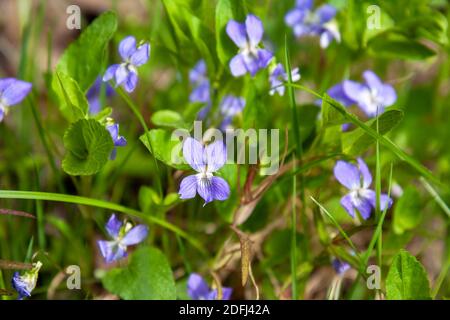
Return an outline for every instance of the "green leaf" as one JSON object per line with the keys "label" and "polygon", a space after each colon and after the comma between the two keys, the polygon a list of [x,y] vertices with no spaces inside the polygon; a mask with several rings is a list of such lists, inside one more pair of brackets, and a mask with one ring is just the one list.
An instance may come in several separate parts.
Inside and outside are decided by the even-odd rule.
{"label": "green leaf", "polygon": [[326,93],[323,96],[321,107],[321,111],[322,127],[326,127],[331,126],[342,124],[345,122],[345,117],[339,112],[334,108],[331,106],[330,102],[336,103],[334,104],[338,104],[340,103],[333,99]]}
{"label": "green leaf", "polygon": [[437,53],[417,40],[408,37],[391,29],[381,33],[371,39],[368,43],[369,53],[373,56],[379,58],[379,57],[403,59],[422,60],[429,58],[435,55]]}
{"label": "green leaf", "polygon": [[90,120],[82,119],[72,124],[65,133],[64,138],[64,144],[66,151],[62,164],[63,170],[70,175],[91,175],[97,173],[106,164],[113,149],[114,145],[109,132],[98,121],[91,119]]}
{"label": "green leaf", "polygon": [[105,54],[105,48],[115,32],[117,28],[117,18],[115,13],[111,12],[105,12],[93,21],[81,34],[78,39],[71,44],[65,51],[58,63],[56,71],[65,73],[76,81],[83,92],[87,91],[101,71]]}
{"label": "green leaf", "polygon": [[314,105],[308,104],[297,107],[298,111],[297,113],[298,117],[298,121],[300,129],[300,134],[302,142],[309,138],[312,133],[313,133],[315,129],[318,116],[320,109]]}
{"label": "green leaf", "polygon": [[[215,49],[215,41],[213,32],[204,24],[202,20],[193,13],[188,6],[185,0],[162,0],[171,23],[181,46],[186,47],[191,47],[193,42],[197,49],[205,60],[208,68],[208,73],[215,74],[215,66],[216,64],[214,58],[216,56]],[[182,52],[185,50],[179,50]]]}
{"label": "green leaf", "polygon": [[126,300],[172,300],[176,299],[176,290],[175,283],[170,265],[163,253],[159,250],[152,247],[145,246],[136,250],[130,257],[129,265],[124,268],[116,268],[109,271],[102,279],[103,286],[112,293],[117,295]]}
{"label": "green leaf", "polygon": [[186,128],[186,125],[183,120],[182,116],[178,113],[174,111],[170,110],[161,110],[156,112],[152,115],[151,120],[155,125],[160,126],[175,128]]}
{"label": "green leaf", "polygon": [[183,113],[183,118],[186,124],[188,124],[190,130],[193,128],[194,122],[197,118],[199,112],[205,107],[206,107],[204,103],[200,103],[197,102],[188,104]]}
{"label": "green leaf", "polygon": [[419,37],[423,37],[433,41],[444,46],[448,46],[448,21],[445,15],[436,10],[428,16],[422,18],[417,21],[418,27],[417,33]]}
{"label": "green leaf", "polygon": [[107,107],[103,109],[98,113],[92,116],[92,118],[102,123],[107,120],[105,119],[111,116],[110,115],[112,114],[112,109],[111,107]]}
{"label": "green leaf", "polygon": [[155,214],[159,212],[166,212],[169,210],[180,201],[178,193],[170,193],[163,199],[160,198],[157,192],[153,189],[146,186],[140,188],[138,197],[141,210],[144,212]]}
{"label": "green leaf", "polygon": [[245,100],[246,102],[245,107],[242,112],[243,123],[242,126],[244,130],[251,129],[255,129],[267,128],[267,121],[268,113],[265,100],[264,101],[255,84],[253,82],[249,85]]}
{"label": "green leaf", "polygon": [[365,3],[366,12],[368,20],[366,24],[371,23],[370,19],[378,20],[376,19],[379,18],[379,25],[375,28],[364,28],[364,36],[363,41],[364,45],[372,38],[381,33],[393,27],[395,23],[391,16],[390,16],[386,10],[381,10],[377,13],[375,7],[370,7],[371,3]]}
{"label": "green leaf", "polygon": [[[342,149],[345,154],[356,156],[356,155],[360,155],[366,150],[377,140],[360,127],[356,129],[342,134]],[[390,109],[381,114],[378,118],[378,124],[379,134],[383,135],[387,133],[393,129],[403,118],[403,111],[396,109]],[[376,119],[372,119],[365,124],[370,127],[374,130],[376,130]]]}
{"label": "green leaf", "polygon": [[80,88],[77,82],[72,78],[68,75],[62,72],[57,71],[53,79],[52,84],[52,88],[58,98],[59,102],[59,107],[61,111],[68,121],[73,122],[85,118],[88,112],[88,103],[85,95]]}
{"label": "green leaf", "polygon": [[397,202],[394,210],[393,223],[393,229],[396,234],[402,234],[404,231],[411,230],[418,226],[421,221],[422,215],[421,208],[420,194],[415,187],[410,186],[405,189],[403,194]]}
{"label": "green leaf", "polygon": [[[265,254],[266,259],[264,261],[265,264],[272,267],[276,265],[284,264],[287,259],[288,261],[290,254],[292,245],[291,238],[291,229],[284,229],[282,230],[277,230],[272,233],[264,243],[263,249]],[[297,232],[296,237],[296,246],[297,256],[300,258],[299,261],[302,261],[308,249],[305,245],[305,236],[301,233]]]}
{"label": "green leaf", "polygon": [[237,53],[238,49],[229,37],[226,32],[226,26],[228,22],[232,19],[237,21],[244,22],[246,14],[245,1],[241,0],[219,0],[217,4],[215,13],[216,17],[216,34],[217,44],[216,50],[220,61],[223,65],[227,67],[230,59]]}
{"label": "green leaf", "polygon": [[420,300],[431,299],[430,294],[430,288],[429,283],[425,269],[417,259],[408,252],[402,249],[394,258],[386,279],[386,294],[388,300]]}
{"label": "green leaf", "polygon": [[172,133],[168,131],[161,129],[151,129],[148,133],[144,134],[140,137],[140,141],[145,145],[151,153],[151,149],[148,143],[148,137],[152,145],[155,157],[162,162],[174,168],[182,170],[186,170],[190,168],[187,164],[184,164],[182,153],[182,145],[180,141],[176,136],[172,137]]}

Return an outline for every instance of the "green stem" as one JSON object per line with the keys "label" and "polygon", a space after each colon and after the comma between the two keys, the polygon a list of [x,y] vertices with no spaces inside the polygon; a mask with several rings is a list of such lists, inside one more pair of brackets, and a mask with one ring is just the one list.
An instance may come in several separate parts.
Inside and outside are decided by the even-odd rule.
{"label": "green stem", "polygon": [[[380,151],[380,146],[378,138],[376,141],[376,183],[375,181],[376,187],[376,196],[375,217],[378,224],[381,217],[380,205],[381,193],[381,174]],[[382,265],[382,232],[380,232],[377,241],[377,264],[379,268],[380,272],[380,277],[381,279]],[[377,109],[376,126],[376,131],[379,135],[379,120],[378,107]]]}
{"label": "green stem", "polygon": [[[388,210],[388,209],[387,205],[386,207],[383,211],[377,225],[376,229],[367,249],[364,259],[364,265],[367,266],[368,261],[372,253],[372,251],[376,243],[382,232],[383,223]],[[393,167],[392,163],[391,166],[389,180],[388,196],[390,197],[391,193],[392,183]]]}
{"label": "green stem", "polygon": [[425,178],[421,177],[421,179],[420,179],[422,183],[426,189],[430,194],[436,202],[447,215],[450,219],[450,209],[435,189],[427,182]]}
{"label": "green stem", "polygon": [[152,145],[149,135],[149,130],[147,125],[137,106],[134,103],[123,90],[120,86],[117,90],[119,94],[124,100],[128,106],[132,111],[135,115],[138,120],[145,131],[145,135],[154,161],[155,168],[157,172],[157,176],[156,180],[157,188],[159,195],[162,199],[163,196],[162,187],[160,179],[160,172],[158,162],[155,156]]}
{"label": "green stem", "polygon": [[[297,225],[296,212],[296,202],[297,190],[296,181],[297,177],[293,176],[292,195],[292,211],[291,224],[292,228],[291,243],[291,265],[292,287],[292,300],[298,300],[296,269],[297,265],[297,253],[296,229]],[[288,86],[288,90],[289,100],[292,113],[292,130],[294,133],[296,147],[296,151],[294,151],[294,164],[298,155],[300,166],[303,152],[301,141],[300,129],[298,119],[295,95],[292,86]],[[304,215],[304,210],[305,204],[304,193],[303,174],[299,173],[300,187],[300,197],[301,201],[300,216],[302,220],[302,224],[306,235],[307,221]],[[288,83],[292,85],[292,79],[290,59],[287,43],[287,37],[285,34],[285,67],[288,77]],[[295,165],[294,170],[295,172]]]}
{"label": "green stem", "polygon": [[435,299],[448,273],[448,272],[450,265],[450,261],[447,261],[447,262],[443,268],[442,269],[436,281],[435,286],[432,291],[432,298]]}
{"label": "green stem", "polygon": [[5,190],[0,190],[0,199],[16,199],[39,200],[60,202],[76,204],[101,208],[113,211],[121,212],[128,215],[139,218],[147,222],[159,225],[167,229],[184,238],[202,253],[207,253],[203,246],[203,245],[176,226],[168,222],[152,216],[146,215],[139,211],[117,204],[101,200],[78,196],[54,193],[27,191]]}
{"label": "green stem", "polygon": [[[292,200],[291,198],[292,203],[291,230],[291,262],[292,292],[292,296],[293,300],[297,300],[298,296],[297,287],[297,279],[296,275],[297,265],[297,232],[296,228],[297,224],[296,213],[296,176],[293,176],[292,179],[293,182],[292,187]],[[295,161],[294,163],[294,172],[295,170]]]}
{"label": "green stem", "polygon": [[360,261],[361,259],[358,250],[350,238],[345,231],[339,224],[330,212],[321,204],[317,201],[314,197],[310,196],[311,200],[321,209],[323,213],[325,213],[341,234],[348,243],[355,253],[355,254]]}
{"label": "green stem", "polygon": [[46,152],[49,163],[54,175],[56,178],[58,186],[61,193],[65,191],[64,185],[62,184],[60,172],[57,168],[55,158],[47,140],[46,135],[41,119],[34,102],[34,97],[33,97],[28,100],[29,104],[32,111],[33,116],[36,126],[38,130],[39,136],[42,143]]}

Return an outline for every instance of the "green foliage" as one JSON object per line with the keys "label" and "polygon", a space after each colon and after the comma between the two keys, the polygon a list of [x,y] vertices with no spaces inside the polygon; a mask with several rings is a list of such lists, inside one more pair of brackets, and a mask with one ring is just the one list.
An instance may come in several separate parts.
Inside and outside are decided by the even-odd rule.
{"label": "green foliage", "polygon": [[417,259],[408,252],[404,250],[402,250],[395,256],[386,279],[386,297],[390,300],[423,300],[430,299],[430,288],[426,272],[424,268]]}
{"label": "green foliage", "polygon": [[226,25],[231,19],[242,22],[245,20],[246,12],[247,12],[245,6],[246,0],[219,0],[216,7],[215,18],[216,16],[216,28],[215,33],[217,41],[217,54],[221,63],[227,68],[229,60],[237,53],[237,47],[228,36],[226,32]]}
{"label": "green foliage", "polygon": [[[349,155],[356,156],[360,155],[372,145],[376,142],[376,139],[374,138],[364,130],[362,128],[358,128],[342,135],[342,149],[344,153]],[[395,109],[389,109],[378,117],[378,132],[380,135],[384,135],[392,130],[403,118],[403,111]],[[370,127],[374,130],[377,130],[377,126],[376,119],[373,119],[366,122],[366,125]]]}
{"label": "green foliage", "polygon": [[108,160],[114,146],[110,133],[98,121],[91,119],[89,120],[81,119],[71,125],[64,135],[64,144],[66,152],[62,165],[63,170],[70,175],[91,175],[99,172]]}
{"label": "green foliage", "polygon": [[[269,257],[264,261],[270,266],[276,266],[282,264],[289,256],[291,249],[291,230],[285,229],[274,232],[264,245],[264,252],[266,257]],[[296,247],[297,255],[300,261],[304,260],[306,249],[304,235],[300,233],[297,233],[296,238]]]}
{"label": "green foliage", "polygon": [[184,48],[190,48],[194,44],[205,60],[210,74],[214,74],[216,69],[215,48],[215,41],[213,32],[204,24],[202,20],[191,11],[184,0],[163,0],[164,5],[179,42],[179,50],[180,54],[184,52]]}
{"label": "green foliage", "polygon": [[331,105],[331,103],[338,105],[342,108],[344,108],[340,103],[335,100],[325,93],[323,96],[321,107],[321,113],[322,127],[332,126],[342,124],[346,121],[344,115]]}
{"label": "green foliage", "polygon": [[381,33],[369,40],[368,45],[369,53],[374,56],[379,57],[404,59],[421,60],[429,58],[435,55],[437,53],[417,40],[413,40],[401,33],[389,29],[388,31]]}
{"label": "green foliage", "polygon": [[162,200],[156,191],[149,187],[144,186],[139,189],[139,201],[140,207],[143,212],[148,212],[154,214],[160,212],[166,212],[172,208],[180,201],[179,197],[177,193],[168,193]]}
{"label": "green foliage", "polygon": [[66,74],[62,72],[56,72],[54,79],[56,79],[54,85],[53,89],[57,96],[60,102],[59,106],[62,113],[70,122],[74,122],[87,116],[88,108],[88,103],[86,98],[84,94],[79,87],[76,81],[72,78]]}
{"label": "green foliage", "polygon": [[85,93],[92,84],[102,70],[103,61],[105,57],[105,50],[108,43],[117,29],[117,15],[113,12],[105,12],[92,22],[88,27],[84,29],[79,38],[72,43],[65,51],[58,63],[56,70],[67,75],[77,82],[81,91]]}
{"label": "green foliage", "polygon": [[[450,73],[448,38],[449,3],[444,0],[337,0],[315,1],[315,8],[327,3],[339,9],[334,20],[342,38],[321,49],[318,36],[297,37],[285,21],[285,14],[295,6],[295,1],[199,0],[140,1],[149,17],[143,21],[139,12],[106,13],[93,20],[83,15],[81,35],[66,48],[58,62],[52,60],[66,44],[48,25],[45,2],[41,0],[36,13],[28,0],[22,4],[24,30],[20,30],[21,44],[13,37],[4,57],[10,74],[19,60],[15,77],[33,83],[33,90],[22,104],[9,109],[0,125],[0,221],[0,254],[0,296],[11,293],[10,278],[14,270],[29,267],[25,262],[43,260],[44,268],[33,294],[34,298],[99,298],[111,293],[122,299],[190,299],[186,289],[188,276],[194,272],[202,275],[212,287],[233,287],[233,299],[256,299],[251,281],[242,289],[240,272],[249,277],[249,263],[261,299],[332,297],[342,299],[372,299],[385,292],[388,299],[437,299],[449,297],[448,274],[450,252],[449,219],[450,138],[448,81]],[[270,146],[270,160],[278,162],[280,170],[271,176],[260,143],[258,164],[226,164],[213,175],[222,177],[229,184],[230,194],[227,200],[205,204],[199,194],[188,200],[180,200],[180,182],[195,171],[183,160],[181,140],[172,133],[188,135],[202,107],[210,108],[202,123],[203,132],[222,123],[221,101],[227,94],[246,99],[245,109],[231,120],[234,129],[269,129],[268,143],[272,142],[271,129],[279,129],[278,154]],[[117,86],[114,97],[103,85],[99,97],[103,110],[90,115],[86,91],[109,64],[120,62],[116,46],[128,34],[152,44],[151,60],[138,68],[139,83],[132,94]],[[374,210],[368,220],[353,219],[343,207],[340,199],[350,191],[339,183],[333,173],[338,159],[354,163],[359,156],[367,162],[374,181],[370,187],[377,193],[392,191],[393,206],[384,211]],[[260,17],[264,27],[264,43],[275,58],[254,76],[231,77],[228,62],[240,51],[225,31],[230,19],[243,23],[248,13]],[[362,71],[371,69],[382,81],[393,86],[398,100],[376,119],[367,116],[356,103],[346,108],[324,92],[345,80],[363,82]],[[103,263],[96,241],[104,237],[105,223],[113,212],[126,221],[137,219],[151,229],[145,244],[128,248],[129,257],[110,268]],[[206,61],[211,100],[207,103],[193,103],[188,100],[196,84],[190,82],[190,71],[201,58]],[[82,290],[50,290],[57,271],[51,266],[64,266],[78,264],[83,271]],[[270,73],[279,62],[287,69],[300,68],[301,80],[295,83],[285,79],[285,95],[270,95]],[[110,116],[114,118],[129,146],[117,149],[116,160],[109,159],[114,145],[105,124]],[[382,268],[381,291],[369,290],[365,284],[367,266],[374,261]],[[427,270],[403,248],[415,248],[420,243],[418,254],[440,252],[435,262],[426,265]],[[347,262],[353,269],[343,278],[335,276],[330,265],[335,257]],[[391,187],[393,181],[405,191],[399,198]],[[380,26],[370,27],[379,9]],[[312,280],[324,285],[308,290]],[[343,131],[342,124],[349,124],[349,130]],[[114,0],[106,6],[116,8]],[[44,66],[41,56],[49,58]],[[245,143],[247,160],[249,143]],[[46,86],[41,85],[43,72]],[[434,285],[431,292],[428,277]]]}
{"label": "green foliage", "polygon": [[148,143],[149,138],[154,152],[154,156],[159,160],[165,164],[177,169],[186,170],[190,168],[188,164],[184,164],[184,159],[182,155],[182,145],[180,141],[176,136],[172,136],[172,132],[161,129],[151,129],[148,133],[141,136],[140,140],[147,148],[151,153],[151,149]]}
{"label": "green foliage", "polygon": [[397,202],[394,211],[393,224],[393,228],[396,233],[399,234],[403,233],[405,231],[411,230],[418,226],[421,221],[422,217],[421,207],[420,194],[415,187],[409,186],[405,189],[403,194]]}
{"label": "green foliage", "polygon": [[151,247],[143,246],[135,251],[130,257],[129,265],[124,268],[116,268],[109,271],[102,279],[103,285],[111,292],[126,300],[131,300],[135,299],[144,300],[172,300],[176,299],[176,290],[175,283],[170,265],[163,253],[158,249]]}
{"label": "green foliage", "polygon": [[117,18],[115,13],[111,12],[106,12],[99,17],[83,31],[79,38],[75,41],[67,48],[57,64],[56,70],[52,77],[51,87],[57,98],[60,110],[69,122],[73,122],[79,119],[86,117],[88,110],[88,105],[85,94],[102,70],[106,47],[116,30],[117,26]]}
{"label": "green foliage", "polygon": [[181,115],[177,112],[170,110],[161,110],[156,112],[152,115],[151,120],[155,125],[160,126],[172,128],[186,128],[186,125]]}
{"label": "green foliage", "polygon": [[106,119],[111,116],[112,112],[113,111],[111,107],[105,107],[105,108],[100,111],[100,112],[93,116],[90,117],[102,123],[106,122]]}

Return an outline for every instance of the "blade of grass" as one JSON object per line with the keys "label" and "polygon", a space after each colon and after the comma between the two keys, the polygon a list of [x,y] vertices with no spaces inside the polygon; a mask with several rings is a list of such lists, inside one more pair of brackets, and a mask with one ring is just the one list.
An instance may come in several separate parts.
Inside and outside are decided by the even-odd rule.
{"label": "blade of grass", "polygon": [[[382,228],[384,221],[386,215],[388,210],[387,206],[383,211],[378,221],[376,229],[372,238],[370,242],[364,257],[364,265],[367,266],[368,261],[371,255],[373,249],[376,243],[382,232]],[[389,179],[388,195],[390,198],[391,192],[392,184],[393,166],[393,165],[391,164],[390,174]]]}
{"label": "blade of grass", "polygon": [[[39,249],[44,252],[45,252],[46,248],[45,225],[44,218],[43,205],[42,201],[36,200],[35,203],[37,222],[36,226],[37,230],[38,238]],[[34,186],[36,190],[39,190],[40,186],[39,172],[38,167],[36,163],[34,163],[35,179],[35,186]]]}
{"label": "blade of grass", "polygon": [[[429,184],[425,178],[421,177],[420,180],[423,185],[428,192],[445,213],[449,219],[450,217],[450,210],[446,203],[441,197],[437,191]],[[441,287],[447,276],[449,269],[450,265],[450,261],[448,257],[444,257],[444,265],[439,274],[437,279],[436,279],[434,287],[432,291],[432,298],[435,299]]]}
{"label": "blade of grass", "polygon": [[358,271],[359,273],[357,279],[362,275],[365,277],[365,265],[363,260],[356,247],[350,238],[345,231],[339,224],[335,219],[324,206],[319,203],[314,197],[310,196],[311,200],[320,208],[323,213],[325,213],[341,234],[348,243],[354,252],[355,255],[358,260]]}
{"label": "blade of grass", "polygon": [[429,184],[425,178],[421,177],[420,180],[421,182],[436,202],[447,215],[450,219],[450,210],[446,203],[445,202],[440,196],[436,190]]}
{"label": "blade of grass", "polygon": [[[296,200],[297,195],[296,188],[297,190],[296,183],[296,178],[295,174],[292,178],[292,200],[291,198],[292,203],[291,226],[291,273],[292,281],[291,285],[292,293],[292,300],[298,300],[296,269],[297,269],[297,230],[296,225],[297,227]],[[295,171],[295,161],[293,169]]]}
{"label": "blade of grass", "polygon": [[[381,175],[380,152],[380,146],[378,138],[376,141],[376,177],[375,181],[376,189],[375,188],[376,194],[375,217],[378,224],[381,217],[380,207],[381,191]],[[382,232],[380,232],[377,241],[377,265],[379,266],[380,274],[381,279],[382,263]],[[379,134],[379,121],[378,106],[377,106],[376,129],[377,134]]]}
{"label": "blade of grass", "polygon": [[[297,262],[297,244],[296,235],[297,231],[296,206],[297,186],[296,183],[297,177],[295,174],[292,178],[293,181],[292,186],[292,207],[291,228],[292,226],[291,235],[291,265],[292,287],[292,299],[297,301],[298,297],[296,272]],[[301,163],[303,150],[301,141],[300,130],[298,119],[296,102],[293,88],[289,85],[288,90],[289,101],[292,113],[292,130],[294,133],[294,139],[296,146],[294,152],[294,172],[295,170],[295,163],[297,157],[301,166]],[[300,197],[301,201],[300,218],[306,235],[305,239],[308,239],[307,232],[307,222],[304,213],[305,202],[303,177],[302,173],[299,174],[300,186]],[[288,83],[292,85],[292,78],[289,51],[287,41],[287,35],[285,35],[285,67],[288,77]]]}
{"label": "blade of grass", "polygon": [[206,253],[206,251],[201,243],[176,226],[164,220],[162,220],[152,216],[146,215],[139,211],[117,204],[106,201],[84,197],[78,196],[54,193],[27,191],[5,190],[0,190],[0,199],[15,199],[38,200],[51,201],[69,203],[89,206],[101,208],[113,211],[121,212],[128,215],[139,218],[147,222],[159,225],[186,239],[194,247],[202,253]]}
{"label": "blade of grass", "polygon": [[38,130],[39,137],[43,145],[52,171],[56,179],[58,188],[60,192],[65,192],[65,188],[62,182],[60,171],[57,169],[55,158],[53,153],[48,142],[46,133],[42,124],[42,120],[36,106],[34,91],[32,95],[27,101],[30,107],[33,115],[34,121]]}
{"label": "blade of grass", "polygon": [[310,199],[321,209],[323,213],[325,213],[330,220],[335,226],[354,251],[357,257],[360,258],[360,256],[356,247],[350,238],[347,234],[335,219],[324,206],[319,203],[313,196],[310,196]]}
{"label": "blade of grass", "polygon": [[33,253],[34,237],[32,236],[29,242],[25,259],[25,263],[31,263],[31,260]]}
{"label": "blade of grass", "polygon": [[436,280],[435,285],[432,291],[432,299],[434,300],[439,292],[440,289],[448,273],[450,265],[450,260],[446,262],[446,263],[439,274],[437,279]]}

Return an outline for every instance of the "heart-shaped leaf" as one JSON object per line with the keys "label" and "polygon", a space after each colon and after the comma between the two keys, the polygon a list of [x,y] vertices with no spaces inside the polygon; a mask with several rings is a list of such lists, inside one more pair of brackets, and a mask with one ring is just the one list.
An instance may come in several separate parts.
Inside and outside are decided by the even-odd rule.
{"label": "heart-shaped leaf", "polygon": [[106,289],[126,300],[132,300],[136,299],[143,300],[172,300],[176,299],[176,288],[171,268],[166,258],[162,252],[156,248],[144,246],[135,251],[131,256],[127,268],[118,268],[110,270],[102,279],[103,284]]}
{"label": "heart-shaped leaf", "polygon": [[114,146],[110,133],[98,121],[91,119],[82,119],[72,124],[65,133],[64,138],[64,145],[66,149],[66,153],[62,165],[64,171],[71,175],[91,175],[97,173],[107,162]]}

